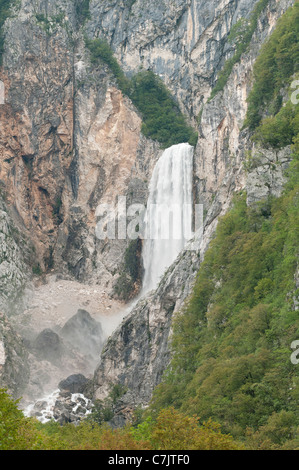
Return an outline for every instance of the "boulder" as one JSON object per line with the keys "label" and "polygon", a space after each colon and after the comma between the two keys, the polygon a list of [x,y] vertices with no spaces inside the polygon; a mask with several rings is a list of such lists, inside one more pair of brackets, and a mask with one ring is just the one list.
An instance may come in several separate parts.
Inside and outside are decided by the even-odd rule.
{"label": "boulder", "polygon": [[102,349],[104,338],[102,327],[100,323],[93,319],[89,313],[85,310],[79,309],[76,314],[67,321],[60,332],[61,336],[74,347],[84,354],[90,355],[96,358],[98,357]]}
{"label": "boulder", "polygon": [[65,379],[59,382],[58,387],[61,391],[65,392],[76,393],[84,393],[85,388],[87,384],[90,381],[82,374],[74,374],[72,375],[71,375]]}
{"label": "boulder", "polygon": [[56,363],[60,360],[63,352],[63,345],[61,340],[57,333],[52,330],[48,328],[40,332],[35,339],[32,344],[32,346],[37,356],[41,359]]}

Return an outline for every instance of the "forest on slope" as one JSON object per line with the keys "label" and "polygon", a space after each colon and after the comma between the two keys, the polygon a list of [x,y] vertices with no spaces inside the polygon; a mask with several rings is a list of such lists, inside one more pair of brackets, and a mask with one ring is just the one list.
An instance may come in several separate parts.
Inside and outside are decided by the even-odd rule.
{"label": "forest on slope", "polygon": [[[299,321],[294,299],[297,295],[295,277],[298,266],[299,226],[299,117],[298,104],[293,104],[291,84],[298,76],[299,5],[298,1],[280,20],[274,32],[262,49],[254,68],[254,85],[249,98],[248,115],[244,125],[251,130],[253,140],[264,147],[277,149],[291,145],[293,162],[286,174],[286,185],[280,198],[269,198],[255,205],[247,206],[245,192],[236,194],[231,210],[220,220],[216,233],[199,271],[192,296],[182,312],[175,318],[172,346],[173,358],[161,384],[156,390],[151,404],[144,416],[137,409],[135,423],[123,429],[113,430],[106,425],[113,402],[98,404],[94,413],[78,426],[53,423],[42,424],[31,418],[26,418],[4,391],[0,392],[1,412],[0,437],[1,449],[201,449],[299,449],[299,419],[297,408],[299,394],[298,365],[291,362],[291,343],[299,339]],[[249,152],[246,165],[254,166],[255,162]],[[285,89],[290,96],[285,100]]]}
{"label": "forest on slope", "polygon": [[[236,195],[231,209],[220,221],[216,233],[199,271],[193,294],[184,311],[175,319],[173,341],[173,360],[163,382],[156,391],[152,411],[172,405],[181,411],[199,416],[202,421],[211,418],[221,424],[223,430],[257,448],[299,448],[298,386],[298,366],[291,362],[291,344],[299,338],[298,312],[295,308],[294,299],[296,292],[295,273],[298,266],[299,220],[299,107],[291,85],[298,76],[299,2],[280,19],[274,32],[262,49],[254,67],[254,85],[249,98],[248,114],[244,125],[252,130],[252,139],[264,148],[282,148],[291,144],[293,161],[286,175],[287,182],[280,198],[271,197],[255,205],[247,206],[245,192]],[[252,167],[256,163],[249,153],[247,164]],[[283,90],[288,90],[289,98],[283,102]]]}

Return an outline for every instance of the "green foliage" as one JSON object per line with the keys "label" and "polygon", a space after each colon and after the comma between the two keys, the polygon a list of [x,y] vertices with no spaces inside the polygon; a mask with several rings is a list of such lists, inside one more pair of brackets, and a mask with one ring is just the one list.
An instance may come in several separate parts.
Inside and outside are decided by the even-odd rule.
{"label": "green foliage", "polygon": [[[193,293],[185,309],[174,319],[174,330],[172,342],[173,354],[171,365],[160,386],[156,390],[150,412],[173,405],[184,413],[194,414],[204,420],[211,418],[222,425],[223,430],[235,436],[254,441],[256,446],[287,446],[287,439],[293,439],[295,444],[299,422],[296,399],[297,394],[296,381],[297,370],[290,360],[292,341],[299,338],[299,317],[293,309],[293,297],[295,290],[294,275],[298,260],[299,232],[299,147],[294,146],[294,160],[288,173],[288,182],[282,197],[262,202],[253,207],[246,207],[246,194],[237,195],[232,210],[220,220],[216,233],[199,271]],[[275,420],[277,438],[271,435],[270,429]],[[287,416],[281,429],[277,416]]]}
{"label": "green foliage", "polygon": [[87,420],[98,424],[101,424],[105,422],[109,422],[113,417],[113,410],[110,401],[108,403],[107,401],[103,402],[102,400],[96,400],[94,404],[94,407],[91,413],[88,417]]}
{"label": "green foliage", "polygon": [[[53,421],[43,424],[31,418],[25,418],[23,414],[18,408],[18,401],[13,401],[7,394],[5,390],[0,390],[0,450],[131,450],[183,450],[187,449],[216,450],[233,450],[242,449],[242,446],[235,442],[231,436],[221,433],[219,425],[209,420],[200,427],[196,418],[188,416],[171,408],[163,410],[159,413],[156,419],[149,418],[137,426],[127,426],[122,429],[111,429],[105,424],[99,424],[96,420],[84,419],[79,425],[67,424],[62,426]],[[113,392],[118,397],[124,391],[122,387],[115,387]]]}
{"label": "green foliage", "polygon": [[4,42],[3,27],[6,20],[9,17],[10,13],[10,9],[12,2],[11,0],[0,0],[0,65],[2,65],[2,58],[4,50]]}
{"label": "green foliage", "polygon": [[127,388],[121,384],[116,384],[111,387],[108,397],[104,400],[96,400],[93,407],[92,412],[88,416],[87,420],[90,422],[100,424],[108,422],[113,418],[114,414],[114,407],[119,399],[127,392]]}
{"label": "green foliage", "polygon": [[123,265],[122,270],[118,279],[114,287],[114,291],[118,298],[122,300],[127,301],[131,299],[136,293],[141,284],[142,272],[141,254],[142,246],[142,241],[138,238],[135,240],[131,240],[129,245],[125,252]]}
{"label": "green foliage", "polygon": [[121,272],[119,277],[113,289],[114,290],[114,294],[116,294],[117,298],[126,302],[133,298],[135,291],[135,285],[132,279],[125,271]]}
{"label": "green foliage", "polygon": [[52,35],[50,34],[54,31],[52,30],[58,26],[56,25],[62,26],[65,15],[62,11],[60,14],[54,16],[48,17],[42,13],[37,13],[35,14],[36,20],[40,27],[45,31],[47,35]]}
{"label": "green foliage", "polygon": [[254,65],[254,84],[248,99],[248,111],[244,126],[252,130],[256,129],[260,124],[266,110],[270,111],[272,115],[277,114],[281,107],[282,103],[281,90],[285,85],[289,83],[290,78],[299,70],[299,50],[298,46],[299,32],[299,4],[297,1],[293,7],[289,8],[284,15],[280,18],[274,31],[267,42],[263,46],[260,54]]}
{"label": "green foliage", "polygon": [[102,39],[98,38],[93,40],[86,39],[86,45],[91,53],[91,59],[92,63],[97,63],[99,59],[106,63],[110,69],[116,79],[118,87],[124,94],[128,94],[130,89],[130,82],[125,75],[113,54],[113,52],[107,42]]}
{"label": "green foliage", "polygon": [[33,275],[34,274],[38,276],[40,276],[42,274],[42,270],[40,265],[39,263],[35,265],[32,268]]}
{"label": "green foliage", "polygon": [[276,148],[281,148],[292,144],[299,131],[299,106],[293,104],[289,100],[276,115],[264,118],[257,128],[253,137],[253,141],[258,142],[265,148],[269,147]]}
{"label": "green foliage", "polygon": [[219,92],[222,91],[225,86],[235,64],[239,62],[242,55],[248,48],[253,35],[257,27],[259,17],[268,4],[270,0],[260,0],[256,5],[252,13],[248,22],[244,19],[240,19],[231,30],[228,41],[236,44],[236,49],[233,57],[227,60],[222,70],[219,74],[216,84],[211,93],[210,100]]}
{"label": "green foliage", "polygon": [[196,145],[197,139],[197,134],[191,127],[187,125],[185,117],[183,116],[174,100],[162,81],[152,71],[140,71],[132,80],[130,97],[141,113],[143,118],[142,131],[144,135],[160,142],[164,149],[172,145],[183,142],[189,142],[192,146]]}
{"label": "green foliage", "polygon": [[53,209],[52,214],[56,224],[59,225],[62,223],[63,219],[61,212],[62,206],[62,200],[60,196],[57,196],[53,205]]}
{"label": "green foliage", "polygon": [[84,24],[89,18],[90,20],[90,9],[89,11],[90,5],[90,0],[75,0],[75,8],[76,14],[78,21],[79,24]]}
{"label": "green foliage", "polygon": [[18,408],[19,400],[14,400],[10,397],[5,389],[0,389],[0,450],[29,450],[38,449],[41,441],[41,438],[37,430],[34,425],[34,421],[25,418],[22,412]]}
{"label": "green foliage", "polygon": [[[69,28],[67,23],[65,20],[65,12],[62,11],[60,14],[48,16],[43,13],[36,13],[35,15],[37,22],[42,29],[49,35],[56,29],[58,25],[64,27],[69,33]],[[85,23],[90,17],[90,9],[89,11],[90,4],[90,0],[74,0],[74,10],[75,10],[77,26],[79,27],[85,24]]]}
{"label": "green foliage", "polygon": [[116,79],[118,87],[122,92],[130,97],[134,104],[140,112],[143,118],[142,131],[144,135],[160,142],[162,147],[166,148],[172,145],[183,142],[189,142],[192,146],[196,145],[198,134],[187,124],[186,119],[180,111],[178,106],[160,78],[155,75],[152,71],[142,71],[136,74],[130,81],[125,75],[113,54],[112,50],[106,41],[101,39],[90,40],[86,39],[86,44],[91,53],[91,59],[94,64],[100,59],[107,64]]}

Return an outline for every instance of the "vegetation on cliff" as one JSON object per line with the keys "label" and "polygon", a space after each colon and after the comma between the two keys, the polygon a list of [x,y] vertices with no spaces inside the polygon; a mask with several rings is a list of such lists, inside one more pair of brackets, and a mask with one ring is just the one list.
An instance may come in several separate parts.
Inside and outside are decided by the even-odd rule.
{"label": "vegetation on cliff", "polygon": [[91,53],[91,59],[93,63],[97,63],[100,59],[108,65],[116,80],[119,89],[130,98],[141,114],[143,120],[142,131],[145,136],[158,141],[161,145],[163,149],[182,142],[187,142],[194,146],[196,144],[198,136],[194,129],[188,124],[185,117],[180,110],[178,105],[160,78],[155,75],[152,71],[141,71],[131,78],[131,80],[127,78],[114,56],[110,47],[106,41],[100,38],[93,40],[86,39],[86,44]]}
{"label": "vegetation on cliff", "polygon": [[210,418],[222,425],[222,430],[250,442],[249,436],[255,436],[257,445],[273,447],[299,443],[299,420],[297,412],[298,386],[297,367],[290,361],[292,341],[299,339],[299,324],[298,315],[293,306],[295,291],[294,275],[298,260],[299,232],[299,153],[297,153],[290,171],[289,182],[282,197],[265,201],[255,207],[247,207],[245,193],[236,196],[232,210],[220,221],[215,238],[211,244],[199,271],[193,294],[185,309],[174,321],[173,348],[173,358],[170,370],[156,391],[152,411],[172,405],[181,411],[197,415],[203,420]]}
{"label": "vegetation on cliff", "polygon": [[243,448],[230,436],[222,433],[219,426],[210,420],[199,426],[197,417],[189,417],[171,408],[161,411],[156,419],[149,419],[141,424],[133,424],[122,429],[112,429],[106,425],[98,424],[89,420],[85,420],[76,426],[72,424],[62,426],[53,421],[43,424],[32,418],[26,418],[18,408],[18,400],[13,400],[3,388],[0,392],[0,450],[169,450],[179,450],[184,449],[189,450],[235,450]]}
{"label": "vegetation on cliff", "polygon": [[175,319],[172,343],[173,355],[171,365],[155,394],[150,413],[172,405],[181,412],[199,416],[201,420],[211,419],[221,424],[222,431],[231,434],[245,443],[246,447],[263,449],[297,449],[299,445],[299,419],[297,409],[299,383],[298,378],[298,366],[291,361],[292,342],[299,339],[299,322],[294,299],[299,294],[296,290],[295,275],[298,264],[299,230],[299,145],[298,104],[291,99],[283,105],[279,92],[293,80],[298,64],[298,19],[299,5],[297,2],[280,20],[277,28],[262,50],[254,70],[256,80],[249,98],[249,108],[246,124],[254,130],[253,139],[265,147],[280,148],[291,144],[293,161],[286,175],[286,186],[280,198],[270,198],[252,206],[247,205],[245,192],[236,195],[231,210],[220,220],[214,239],[211,243],[199,271],[193,293],[186,307]]}
{"label": "vegetation on cliff", "polygon": [[3,27],[6,20],[9,17],[11,4],[12,4],[12,0],[0,0],[0,65],[2,65],[2,57],[4,49],[4,40]]}
{"label": "vegetation on cliff", "polygon": [[233,56],[225,62],[223,69],[220,72],[217,78],[217,82],[212,90],[209,100],[213,99],[216,94],[223,90],[233,69],[234,65],[238,63],[243,53],[247,51],[251,40],[257,28],[259,17],[268,4],[270,0],[259,0],[252,12],[249,20],[242,18],[236,23],[229,33],[228,42],[234,44],[235,44],[235,51]]}
{"label": "vegetation on cliff", "polygon": [[164,148],[183,142],[187,142],[191,145],[195,146],[198,138],[197,134],[192,127],[188,126],[185,117],[180,111],[178,106],[169,92],[161,80],[152,71],[142,71],[132,78],[130,97],[137,108],[141,113],[143,117],[142,131],[144,135],[160,142]]}
{"label": "vegetation on cliff", "polygon": [[[279,19],[276,27],[269,39],[262,48],[260,54],[255,63],[253,71],[254,77],[254,84],[248,100],[248,111],[244,126],[254,131],[261,123],[264,116],[276,116],[282,109],[284,100],[283,95],[286,86],[290,86],[295,77],[295,75],[299,70],[299,50],[298,46],[299,38],[299,2],[296,2],[293,7],[288,9],[286,13]],[[287,127],[285,126],[280,139],[276,144],[285,145],[286,139],[283,134],[285,131],[288,137]],[[285,115],[290,112],[290,105],[286,111],[277,116],[277,120],[289,118]],[[298,107],[293,110],[297,117],[298,122]],[[272,128],[274,123],[272,119],[270,125]]]}
{"label": "vegetation on cliff", "polygon": [[[0,389],[0,449],[130,450],[145,449],[163,450],[220,449],[299,449],[299,427],[298,404],[299,392],[298,365],[291,362],[292,342],[299,339],[299,319],[295,304],[296,291],[295,273],[298,266],[299,224],[299,105],[286,98],[285,93],[298,73],[298,45],[299,5],[298,1],[279,21],[276,29],[264,46],[254,68],[254,84],[249,99],[248,112],[245,125],[252,132],[254,141],[263,146],[277,149],[291,144],[293,160],[287,173],[284,191],[279,198],[270,198],[248,207],[245,192],[236,194],[230,211],[220,219],[216,232],[199,270],[193,292],[184,309],[174,319],[172,341],[172,361],[141,423],[137,421],[122,429],[112,429],[102,422],[111,418],[106,408],[98,410],[98,419],[88,419],[77,426],[69,424],[62,426],[54,422],[43,424],[25,417],[5,391]],[[111,69],[121,90],[130,96],[144,117],[143,132],[166,146],[176,143],[175,136],[181,141],[196,138],[185,123],[169,93],[153,73],[143,71],[128,81],[107,44],[99,39],[88,43],[93,61],[103,60]],[[250,25],[238,23],[231,36],[237,38],[237,54],[224,70],[217,89],[223,88],[232,67],[251,39],[258,16],[267,2],[263,0],[258,3]],[[131,262],[136,247],[132,243],[125,254],[125,272],[135,282],[139,276],[138,266]]]}
{"label": "vegetation on cliff", "polygon": [[114,287],[114,295],[121,300],[128,301],[138,294],[142,283],[143,268],[141,258],[142,247],[142,243],[141,239],[137,238],[136,240],[131,240],[125,252],[123,264],[121,268],[120,275]]}

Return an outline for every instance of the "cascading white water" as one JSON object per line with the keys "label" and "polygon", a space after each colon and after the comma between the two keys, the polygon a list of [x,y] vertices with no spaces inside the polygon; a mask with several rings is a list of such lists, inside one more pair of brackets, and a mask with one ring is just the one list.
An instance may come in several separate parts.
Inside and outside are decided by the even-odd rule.
{"label": "cascading white water", "polygon": [[[120,316],[117,323],[130,313],[141,297],[151,290],[155,288],[164,272],[175,260],[192,236],[192,207],[193,203],[192,188],[193,162],[193,147],[188,144],[184,143],[167,148],[158,161],[154,169],[150,184],[146,211],[144,221],[144,243],[142,256],[144,268],[144,277],[142,291],[134,301]],[[46,422],[53,417],[54,406],[59,394],[59,389],[36,403],[42,402],[43,408],[39,408],[38,418],[41,422]],[[25,416],[35,415],[34,410],[35,403],[26,407]],[[76,410],[76,395],[71,395],[74,402],[74,414]],[[81,400],[86,398],[81,395]]]}
{"label": "cascading white water", "polygon": [[155,166],[150,183],[148,200],[144,223],[144,231],[145,237],[143,251],[144,278],[143,283],[142,295],[156,287],[165,270],[171,265],[191,237],[192,219],[192,199],[193,151],[193,147],[185,142],[166,149]]}

